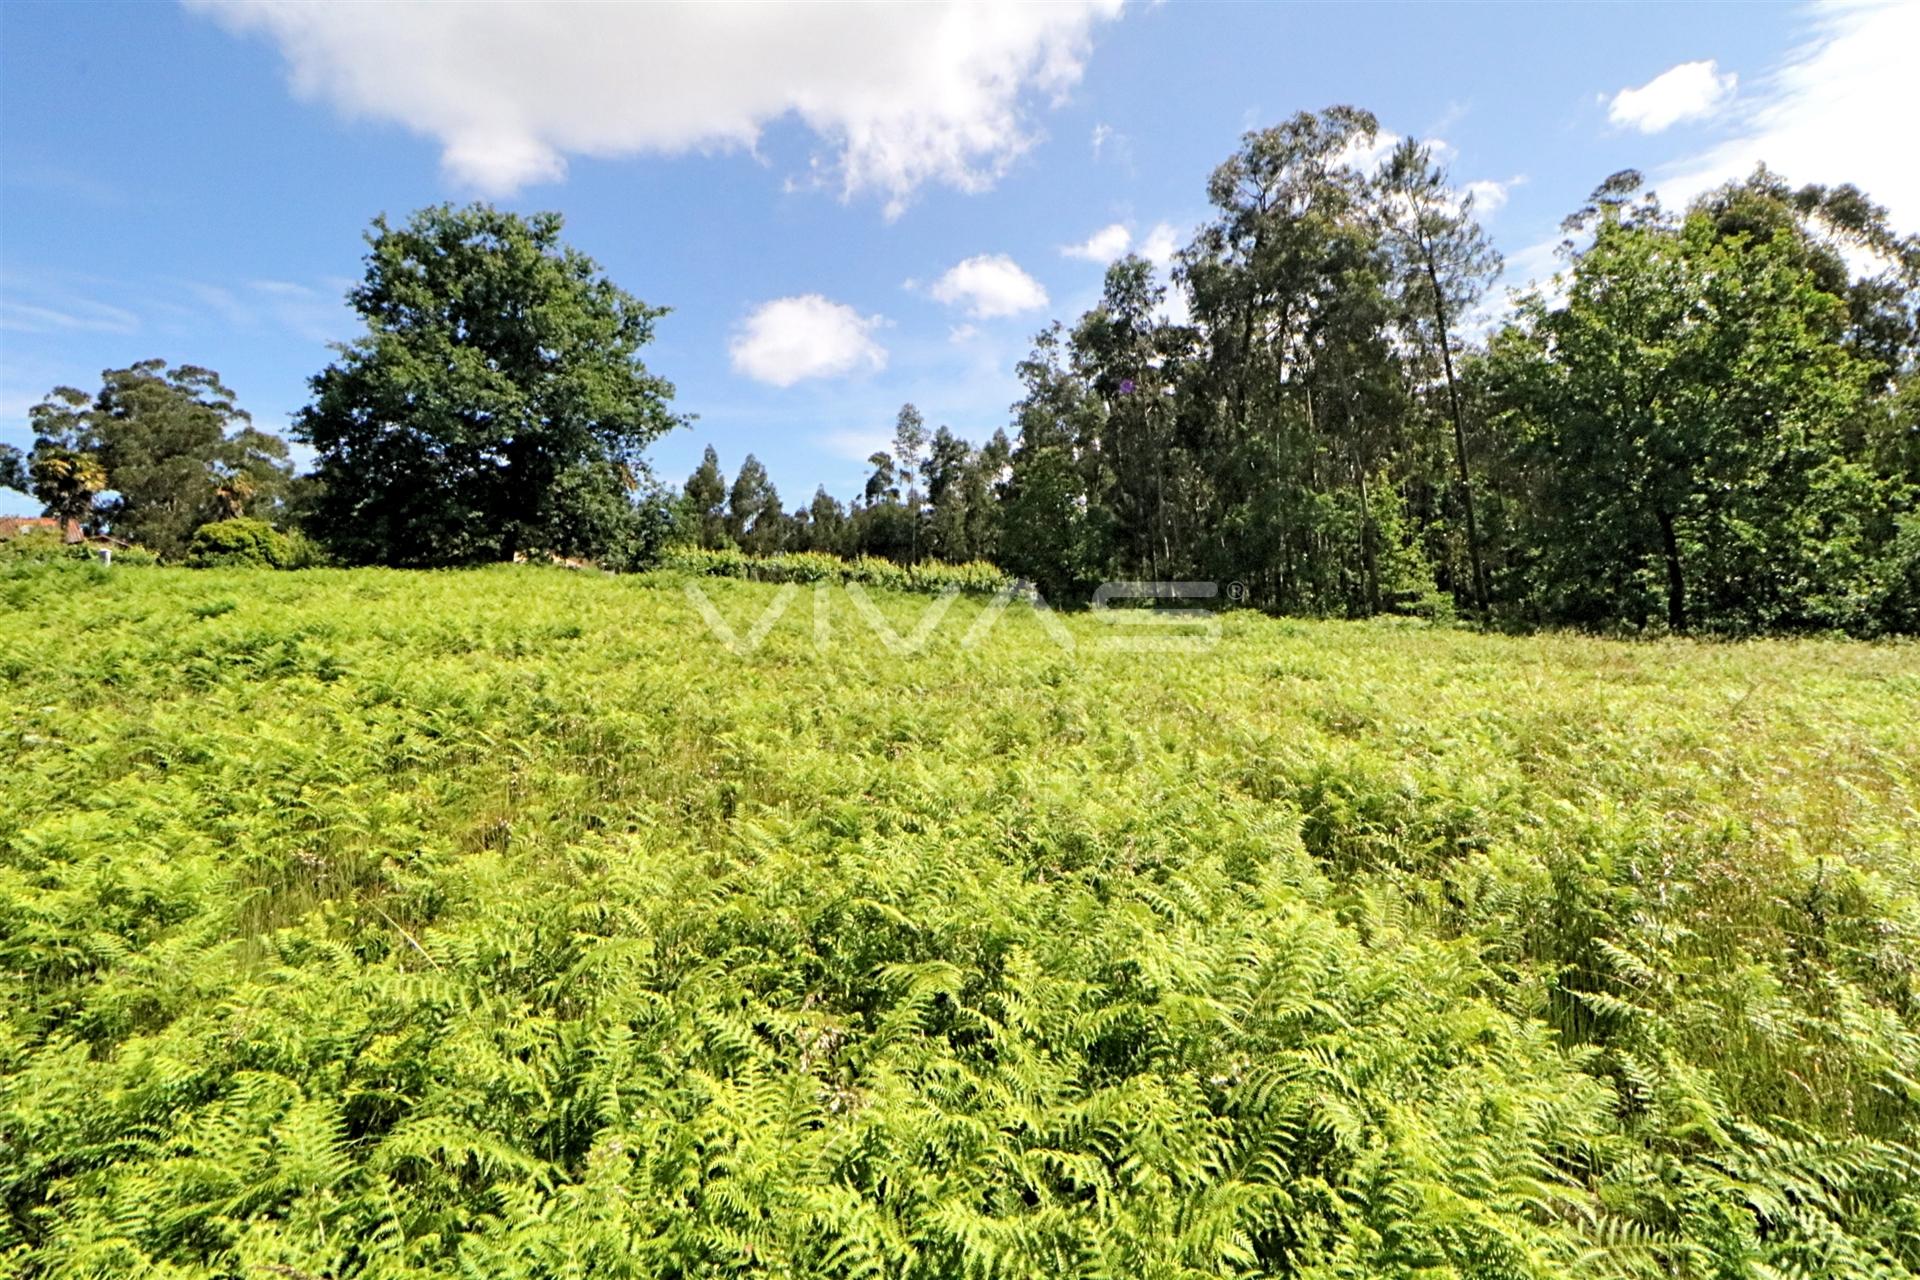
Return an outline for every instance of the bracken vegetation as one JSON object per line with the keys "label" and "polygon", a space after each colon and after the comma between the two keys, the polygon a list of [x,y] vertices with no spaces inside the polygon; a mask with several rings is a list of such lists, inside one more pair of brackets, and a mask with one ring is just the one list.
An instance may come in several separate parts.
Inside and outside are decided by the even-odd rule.
{"label": "bracken vegetation", "polygon": [[[449,573],[148,569],[23,562],[0,570],[0,1268],[29,1276],[432,1277],[1904,1276],[1920,1270],[1920,883],[1920,661],[1911,645],[1802,641],[1711,644],[1472,634],[1413,622],[1309,622],[1227,613],[1213,645],[1151,654],[1116,648],[1100,615],[1053,616],[961,597],[917,654],[879,644],[845,586],[829,583],[738,655],[703,630],[680,572],[617,578],[519,566]],[[742,632],[788,586],[700,577],[710,602]],[[863,597],[903,635],[938,601],[875,589]]]}

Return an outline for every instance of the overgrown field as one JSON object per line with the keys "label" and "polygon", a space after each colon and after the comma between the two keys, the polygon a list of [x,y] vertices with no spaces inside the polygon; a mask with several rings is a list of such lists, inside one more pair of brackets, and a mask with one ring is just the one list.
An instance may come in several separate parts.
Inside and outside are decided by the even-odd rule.
{"label": "overgrown field", "polygon": [[[699,585],[740,636],[781,590],[798,598],[751,653],[729,652],[672,576],[619,579],[526,568],[453,573],[188,571],[53,565],[0,579],[0,1268],[27,1276],[470,1277],[1889,1276],[1920,1272],[1920,659],[1913,645],[1628,643],[1229,615],[1214,647],[1152,654],[1110,647],[1111,621],[1065,617],[1071,649],[1019,603],[965,645],[987,602],[954,601],[920,654],[890,652],[847,590],[706,579]],[[904,634],[935,600],[870,589],[862,597]]]}

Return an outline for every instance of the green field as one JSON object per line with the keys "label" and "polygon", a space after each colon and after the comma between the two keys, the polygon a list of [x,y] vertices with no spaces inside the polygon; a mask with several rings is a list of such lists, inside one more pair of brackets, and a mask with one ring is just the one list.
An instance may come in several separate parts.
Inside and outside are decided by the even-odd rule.
{"label": "green field", "polygon": [[[1116,648],[1110,619],[1064,615],[1071,648],[1018,602],[967,644],[984,602],[955,601],[919,653],[891,653],[843,587],[802,590],[756,650],[736,655],[712,636],[677,578],[506,568],[452,573],[203,571],[52,565],[0,575],[0,1271],[29,1276],[888,1276],[1895,1276],[1920,1268],[1920,648],[1835,642],[1655,643],[1225,615],[1218,643],[1149,654]],[[780,588],[709,579],[702,587],[740,635]],[[868,599],[906,634],[932,599],[874,589]]]}

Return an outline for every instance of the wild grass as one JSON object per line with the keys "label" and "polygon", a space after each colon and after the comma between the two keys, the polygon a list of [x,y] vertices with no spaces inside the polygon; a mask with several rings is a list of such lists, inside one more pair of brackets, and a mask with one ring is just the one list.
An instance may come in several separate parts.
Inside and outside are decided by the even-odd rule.
{"label": "wild grass", "polygon": [[[1110,648],[1112,621],[1008,606],[981,640],[963,640],[990,600],[955,600],[919,654],[883,645],[840,585],[822,584],[828,641],[806,594],[746,653],[711,637],[683,588],[694,580],[742,636],[787,586],[671,574],[621,579],[526,567],[457,573],[188,571],[47,565],[0,579],[0,1268],[43,1276],[1900,1276],[1920,1271],[1920,649],[1836,642],[1648,643],[1225,615],[1218,644],[1175,653]],[[866,598],[904,637],[934,601],[874,588]]]}

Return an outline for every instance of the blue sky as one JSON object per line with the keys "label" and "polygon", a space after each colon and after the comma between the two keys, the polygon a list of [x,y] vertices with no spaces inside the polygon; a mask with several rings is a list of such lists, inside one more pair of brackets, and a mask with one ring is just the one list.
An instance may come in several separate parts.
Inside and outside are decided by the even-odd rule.
{"label": "blue sky", "polygon": [[[46,4],[17,0],[0,7],[0,441],[27,445],[26,409],[57,383],[96,387],[99,370],[154,356],[219,369],[261,426],[282,431],[333,342],[356,330],[340,296],[358,274],[368,219],[453,198],[565,213],[569,239],[635,295],[672,308],[646,358],[699,420],[652,451],[661,478],[678,483],[712,442],[730,474],[749,450],[765,461],[789,506],[803,503],[817,482],[848,496],[903,400],[976,441],[1007,422],[1015,362],[1049,318],[1072,319],[1097,296],[1105,256],[1122,244],[1159,256],[1206,216],[1204,180],[1247,130],[1337,102],[1373,109],[1386,130],[1440,142],[1458,181],[1477,183],[1484,220],[1519,281],[1552,270],[1558,220],[1609,172],[1637,166],[1679,200],[1766,157],[1793,181],[1858,181],[1909,229],[1920,227],[1920,180],[1897,137],[1920,112],[1909,64],[1920,47],[1920,5],[1664,6],[1105,4],[980,9],[452,5]],[[33,510],[25,496],[0,491],[0,514]]]}

